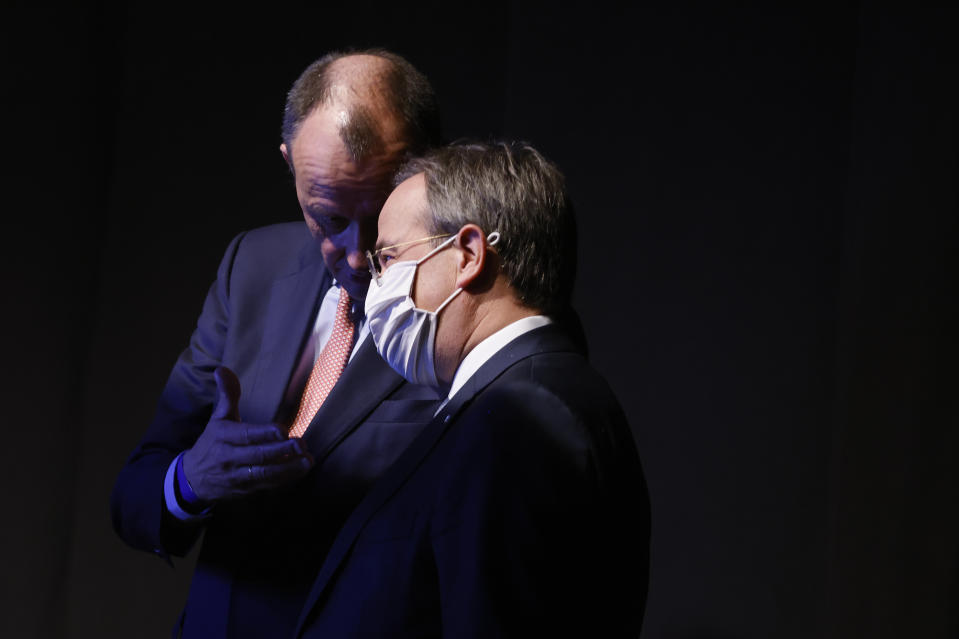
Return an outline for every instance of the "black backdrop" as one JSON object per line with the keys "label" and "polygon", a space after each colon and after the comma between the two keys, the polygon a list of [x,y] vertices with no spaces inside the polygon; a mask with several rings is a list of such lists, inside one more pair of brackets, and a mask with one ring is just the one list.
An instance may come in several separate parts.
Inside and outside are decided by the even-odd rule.
{"label": "black backdrop", "polygon": [[2,28],[8,171],[5,178],[5,502],[2,636],[165,637],[186,592],[189,559],[171,569],[155,558],[124,548],[109,528],[108,497],[114,476],[146,426],[169,367],[189,336],[221,252],[237,231],[299,216],[290,177],[277,149],[284,93],[303,67],[332,47],[382,45],[409,56],[436,84],[448,135],[527,138],[564,168],[578,209],[581,238],[577,304],[589,335],[593,362],[607,376],[628,412],[649,480],[653,512],[651,588],[644,637],[954,637],[959,631],[959,477],[957,471],[957,165],[957,11],[846,3],[772,8],[768,3],[685,3],[623,9],[493,0],[455,6],[343,5],[172,8],[158,3],[13,3]]}

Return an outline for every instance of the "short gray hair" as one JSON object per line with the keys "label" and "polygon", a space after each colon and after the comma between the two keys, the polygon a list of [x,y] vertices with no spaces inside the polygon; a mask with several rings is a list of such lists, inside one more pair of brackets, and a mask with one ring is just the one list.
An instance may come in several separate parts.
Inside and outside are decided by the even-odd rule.
{"label": "short gray hair", "polygon": [[565,180],[558,168],[526,142],[494,142],[490,143],[459,143],[437,149],[422,157],[410,160],[401,167],[395,179],[396,184],[419,173],[424,173],[428,208],[424,222],[430,235],[447,235],[457,233],[465,224],[476,223],[486,234],[499,231],[500,239],[494,250],[499,256],[503,273],[525,306],[550,314],[562,311],[570,302],[576,269],[576,236],[575,215],[565,187]]}
{"label": "short gray hair", "polygon": [[[358,55],[374,56],[388,63],[372,79],[382,86],[377,92],[382,102],[402,126],[409,153],[418,154],[440,143],[442,138],[439,114],[434,92],[427,78],[402,56],[383,49],[368,49],[331,52],[317,60],[304,70],[295,82],[287,95],[282,126],[282,138],[288,149],[292,149],[292,141],[304,120],[318,108],[332,103],[333,99],[331,88],[337,78],[334,63],[342,58]],[[380,150],[383,144],[379,125],[366,106],[359,101],[346,106],[349,116],[339,134],[354,161],[361,161]]]}

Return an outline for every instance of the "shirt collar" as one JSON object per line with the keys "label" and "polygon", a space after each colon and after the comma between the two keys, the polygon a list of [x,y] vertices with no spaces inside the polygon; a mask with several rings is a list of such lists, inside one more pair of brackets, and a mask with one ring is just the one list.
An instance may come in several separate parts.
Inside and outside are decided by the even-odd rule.
{"label": "shirt collar", "polygon": [[550,318],[542,315],[536,315],[517,320],[489,336],[474,347],[461,362],[455,373],[448,395],[447,400],[453,397],[483,364],[513,340],[522,335],[537,328],[554,323]]}

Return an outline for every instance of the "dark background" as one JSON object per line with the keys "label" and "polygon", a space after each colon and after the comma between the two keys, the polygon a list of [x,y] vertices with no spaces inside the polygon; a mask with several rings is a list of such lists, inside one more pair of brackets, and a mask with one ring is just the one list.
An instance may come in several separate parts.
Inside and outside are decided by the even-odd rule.
{"label": "dark background", "polygon": [[596,366],[608,377],[628,413],[648,476],[653,512],[651,585],[644,637],[955,637],[959,631],[959,494],[956,365],[958,356],[957,11],[873,4],[669,3],[626,9],[494,1],[430,6],[312,3],[308,9],[268,3],[246,12],[236,4],[176,9],[160,3],[13,3],[4,13],[5,206],[4,502],[2,637],[163,637],[179,612],[191,570],[189,559],[170,567],[122,545],[109,526],[108,497],[116,473],[148,423],[156,398],[179,350],[185,346],[224,247],[239,230],[300,217],[290,176],[277,149],[284,93],[306,64],[333,47],[383,45],[409,57],[437,86],[448,136],[516,136],[530,141],[564,168],[578,211],[581,236],[577,301]]}

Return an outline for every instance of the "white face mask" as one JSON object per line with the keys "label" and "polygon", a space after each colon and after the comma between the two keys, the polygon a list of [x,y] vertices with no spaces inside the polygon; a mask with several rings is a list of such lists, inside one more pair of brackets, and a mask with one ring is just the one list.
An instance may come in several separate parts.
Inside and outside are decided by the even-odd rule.
{"label": "white face mask", "polygon": [[[395,371],[411,383],[438,387],[439,383],[436,375],[434,355],[434,346],[439,314],[463,289],[458,287],[434,312],[416,308],[411,296],[416,270],[419,265],[455,241],[455,234],[419,260],[394,263],[382,272],[378,280],[371,281],[365,303],[365,310],[371,334],[379,354]],[[493,232],[486,240],[493,246],[499,239],[499,232]]]}

